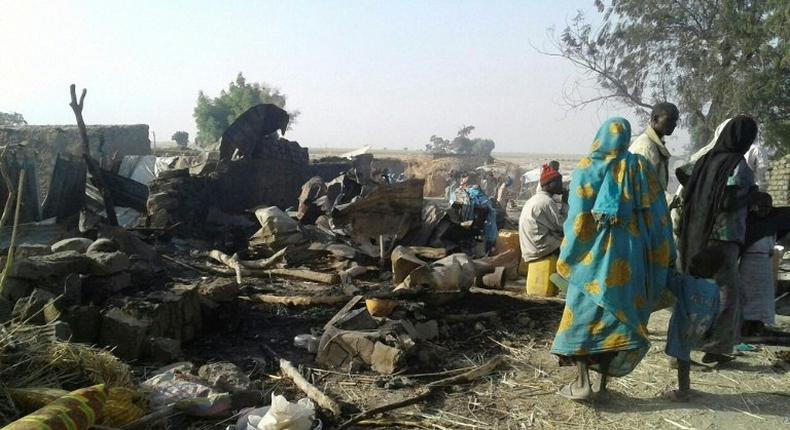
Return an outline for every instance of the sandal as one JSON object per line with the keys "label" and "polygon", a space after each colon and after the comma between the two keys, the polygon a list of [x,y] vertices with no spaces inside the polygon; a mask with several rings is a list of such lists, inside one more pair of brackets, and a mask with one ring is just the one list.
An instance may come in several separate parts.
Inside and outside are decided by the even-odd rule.
{"label": "sandal", "polygon": [[726,354],[710,353],[706,353],[702,358],[702,363],[709,364],[713,363],[720,364],[726,363],[735,360],[735,356]]}

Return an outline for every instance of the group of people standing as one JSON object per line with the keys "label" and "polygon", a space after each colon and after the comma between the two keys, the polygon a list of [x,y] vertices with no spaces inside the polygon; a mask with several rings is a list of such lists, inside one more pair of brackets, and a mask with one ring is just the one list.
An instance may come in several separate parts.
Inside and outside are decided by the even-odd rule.
{"label": "group of people standing", "polygon": [[[712,365],[732,360],[734,348],[740,341],[741,328],[760,331],[773,322],[774,289],[771,257],[776,234],[785,232],[790,226],[787,217],[772,210],[770,196],[757,190],[754,173],[745,156],[759,135],[757,121],[746,115],[738,115],[720,124],[710,144],[693,156],[691,162],[674,171],[682,187],[672,202],[672,216],[665,192],[670,181],[670,154],[663,140],[676,129],[680,111],[671,103],[656,104],[644,133],[631,142],[631,125],[624,118],[611,118],[602,124],[593,141],[589,154],[576,165],[568,191],[562,189],[561,177],[551,165],[544,166],[539,190],[523,207],[519,229],[523,258],[528,262],[558,252],[557,272],[568,281],[566,304],[551,350],[563,363],[578,366],[578,377],[559,392],[571,400],[585,400],[606,394],[607,377],[630,374],[649,349],[647,323],[652,312],[672,306],[666,350],[678,372],[680,388],[667,394],[675,400],[687,400],[690,388],[691,350],[704,351],[701,362]],[[590,368],[602,375],[594,388],[590,380]],[[559,197],[566,193],[567,204]]]}

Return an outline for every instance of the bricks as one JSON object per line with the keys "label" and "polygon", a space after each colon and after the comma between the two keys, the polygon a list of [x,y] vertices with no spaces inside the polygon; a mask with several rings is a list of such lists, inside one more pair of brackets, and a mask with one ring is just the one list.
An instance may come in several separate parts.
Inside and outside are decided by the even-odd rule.
{"label": "bricks", "polygon": [[769,163],[768,174],[768,182],[766,190],[772,197],[774,206],[786,206],[790,205],[790,154],[781,158],[774,160]]}

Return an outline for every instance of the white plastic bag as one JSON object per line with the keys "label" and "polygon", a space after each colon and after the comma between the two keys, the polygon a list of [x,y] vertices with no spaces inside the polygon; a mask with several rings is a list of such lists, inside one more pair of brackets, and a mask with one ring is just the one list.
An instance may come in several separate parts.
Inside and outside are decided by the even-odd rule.
{"label": "white plastic bag", "polygon": [[302,399],[295,403],[289,402],[284,396],[272,394],[272,399],[270,408],[258,423],[255,430],[310,430],[315,416],[315,405],[308,399]]}

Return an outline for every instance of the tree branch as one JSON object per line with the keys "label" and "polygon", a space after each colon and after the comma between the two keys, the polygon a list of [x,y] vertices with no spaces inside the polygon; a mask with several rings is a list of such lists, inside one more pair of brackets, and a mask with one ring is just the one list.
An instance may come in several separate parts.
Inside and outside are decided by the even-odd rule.
{"label": "tree branch", "polygon": [[113,226],[118,226],[117,219],[114,207],[111,193],[104,183],[101,168],[90,155],[90,149],[88,136],[82,113],[84,106],[84,101],[87,91],[83,88],[79,101],[77,101],[75,84],[70,84],[70,94],[71,100],[70,105],[75,115],[77,124],[81,139],[83,148],[83,157],[93,180],[101,192],[105,207],[105,211],[108,223]]}

